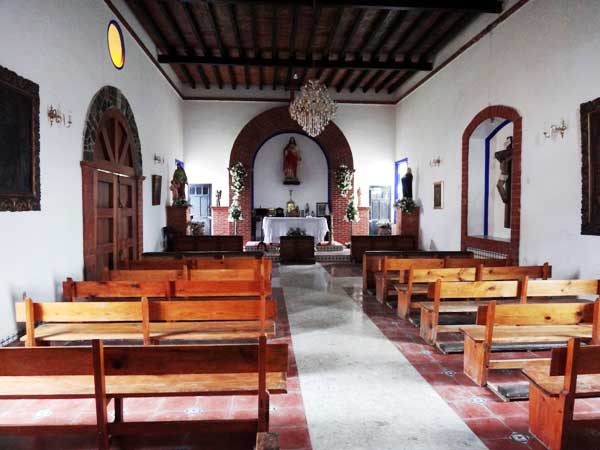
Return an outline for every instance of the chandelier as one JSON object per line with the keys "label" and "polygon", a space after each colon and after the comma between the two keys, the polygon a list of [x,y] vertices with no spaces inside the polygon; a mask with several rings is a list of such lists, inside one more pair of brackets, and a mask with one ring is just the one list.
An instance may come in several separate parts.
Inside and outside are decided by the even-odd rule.
{"label": "chandelier", "polygon": [[318,136],[335,116],[337,110],[337,106],[331,98],[325,86],[318,79],[309,80],[302,88],[289,107],[290,115],[302,128],[309,136],[314,137]]}

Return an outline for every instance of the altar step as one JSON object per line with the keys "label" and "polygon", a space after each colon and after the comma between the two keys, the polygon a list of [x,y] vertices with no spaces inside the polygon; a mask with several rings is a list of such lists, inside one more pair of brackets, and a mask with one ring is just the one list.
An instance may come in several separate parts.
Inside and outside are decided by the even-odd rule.
{"label": "altar step", "polygon": [[[323,243],[315,247],[315,258],[317,262],[338,262],[351,263],[351,258],[350,249],[345,248],[342,244],[335,242],[333,244]],[[275,262],[279,262],[279,245],[275,244],[276,245],[267,245],[267,251],[264,256]],[[245,244],[244,251],[253,251],[264,250],[264,246],[259,249],[259,241],[250,241]]]}

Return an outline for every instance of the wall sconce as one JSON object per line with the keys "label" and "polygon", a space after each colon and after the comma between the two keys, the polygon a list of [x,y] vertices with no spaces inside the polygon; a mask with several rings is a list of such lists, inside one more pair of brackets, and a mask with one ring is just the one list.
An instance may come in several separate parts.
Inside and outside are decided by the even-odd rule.
{"label": "wall sconce", "polygon": [[429,161],[429,166],[432,167],[439,167],[441,164],[441,159],[439,156]]}
{"label": "wall sconce", "polygon": [[165,161],[164,156],[159,156],[161,155],[154,154],[153,159],[155,164],[164,164]]}
{"label": "wall sconce", "polygon": [[72,120],[70,112],[67,117],[61,110],[59,105],[59,108],[54,108],[51,104],[47,110],[47,114],[49,122],[51,126],[55,123],[58,126],[63,126],[67,128],[70,128],[72,124]]}
{"label": "wall sconce", "polygon": [[564,119],[561,119],[561,121],[560,125],[551,125],[550,128],[550,132],[544,131],[543,133],[545,138],[547,139],[551,138],[551,136],[557,133],[560,133],[562,139],[563,138],[564,138],[565,131],[566,131],[568,127],[567,126]]}

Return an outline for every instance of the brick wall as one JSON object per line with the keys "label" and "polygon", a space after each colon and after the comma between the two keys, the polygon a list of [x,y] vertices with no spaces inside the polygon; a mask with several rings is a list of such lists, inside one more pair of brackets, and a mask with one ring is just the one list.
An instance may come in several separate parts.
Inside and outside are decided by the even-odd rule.
{"label": "brick wall", "polygon": [[353,224],[352,233],[354,235],[369,235],[369,207],[358,207],[359,216],[360,222]]}
{"label": "brick wall", "polygon": [[[507,254],[515,264],[519,264],[520,231],[521,193],[521,158],[522,136],[522,118],[514,108],[500,105],[488,106],[475,116],[464,131],[462,139],[462,185],[461,208],[461,246],[463,250],[470,246],[475,246],[482,249]],[[468,187],[469,173],[468,169],[469,151],[469,141],[472,134],[481,123],[492,118],[498,118],[510,120],[513,124],[513,144],[511,192],[511,238],[510,243],[506,243],[489,239],[472,238],[468,236]]]}
{"label": "brick wall", "polygon": [[228,218],[228,206],[220,206],[218,207],[215,206],[211,207],[212,213],[212,226],[211,235],[229,235],[234,233],[230,233]]}
{"label": "brick wall", "polygon": [[[239,162],[243,164],[248,172],[248,176],[246,186],[240,197],[240,204],[243,213],[248,219],[251,215],[251,201],[253,177],[252,169],[254,158],[263,143],[274,135],[282,133],[294,133],[305,134],[296,122],[291,119],[286,105],[263,112],[251,120],[242,130],[234,142],[230,157],[230,167]],[[314,139],[323,150],[328,161],[329,167],[329,181],[333,231],[334,239],[342,243],[350,240],[350,224],[342,220],[348,200],[340,195],[335,182],[335,171],[340,165],[344,164],[350,168],[354,168],[351,149],[343,133],[334,123],[330,123],[321,135]],[[245,220],[239,223],[238,234],[243,234],[245,242],[251,239],[251,220]],[[233,224],[229,223],[229,232],[233,235]],[[230,202],[231,200],[231,179],[230,181]]]}

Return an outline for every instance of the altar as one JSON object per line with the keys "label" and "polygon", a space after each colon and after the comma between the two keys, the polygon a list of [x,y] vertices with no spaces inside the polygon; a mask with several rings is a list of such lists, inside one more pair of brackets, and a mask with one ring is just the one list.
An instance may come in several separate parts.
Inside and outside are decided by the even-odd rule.
{"label": "altar", "polygon": [[268,244],[276,244],[280,242],[280,236],[286,236],[289,230],[297,228],[303,229],[307,235],[314,237],[315,246],[323,241],[329,229],[325,217],[265,217],[262,224],[263,232],[263,241]]}

